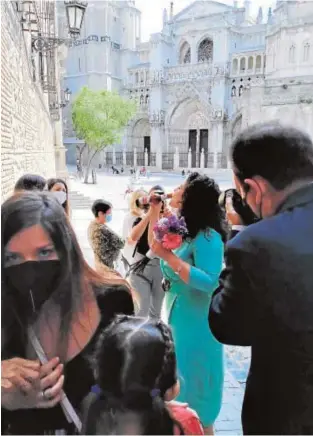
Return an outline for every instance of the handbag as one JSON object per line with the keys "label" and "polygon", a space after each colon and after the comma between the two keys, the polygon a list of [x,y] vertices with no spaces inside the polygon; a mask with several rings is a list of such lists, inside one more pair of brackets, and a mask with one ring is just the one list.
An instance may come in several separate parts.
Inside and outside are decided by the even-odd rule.
{"label": "handbag", "polygon": [[[82,429],[82,423],[74,408],[70,402],[68,398],[64,392],[62,392],[63,394],[60,404],[66,418],[69,423],[73,423],[80,434]],[[46,364],[48,361],[48,359],[32,327],[28,327],[28,336],[29,340],[33,347],[41,364]]]}

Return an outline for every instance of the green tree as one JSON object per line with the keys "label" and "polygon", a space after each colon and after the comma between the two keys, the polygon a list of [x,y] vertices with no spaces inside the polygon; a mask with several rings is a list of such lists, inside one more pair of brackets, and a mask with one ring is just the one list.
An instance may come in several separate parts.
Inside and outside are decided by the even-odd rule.
{"label": "green tree", "polygon": [[134,115],[136,111],[136,105],[128,100],[124,99],[116,93],[104,90],[100,91],[92,91],[85,86],[77,96],[73,104],[72,111],[72,116],[73,124],[77,137],[84,140],[88,147],[88,155],[87,166],[85,174],[84,183],[88,183],[89,174],[93,159],[96,155],[106,147],[120,142],[124,129],[129,121]]}

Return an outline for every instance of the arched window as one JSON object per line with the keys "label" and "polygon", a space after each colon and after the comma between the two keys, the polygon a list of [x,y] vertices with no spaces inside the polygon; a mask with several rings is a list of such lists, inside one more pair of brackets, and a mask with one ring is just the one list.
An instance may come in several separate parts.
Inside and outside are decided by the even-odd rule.
{"label": "arched window", "polygon": [[234,58],[236,59],[233,59],[232,70],[233,74],[238,74],[238,59]]}
{"label": "arched window", "polygon": [[262,67],[262,60],[261,55],[258,55],[256,58],[256,71],[260,71]]}
{"label": "arched window", "polygon": [[148,104],[149,102],[149,96],[150,95],[146,94],[145,99],[145,104]]}
{"label": "arched window", "polygon": [[142,105],[144,101],[144,97],[141,93],[140,98],[140,105]]}
{"label": "arched window", "polygon": [[249,71],[253,70],[254,66],[254,59],[251,55],[248,60],[248,70],[251,70]]}
{"label": "arched window", "polygon": [[213,41],[209,40],[211,39],[206,38],[199,44],[198,51],[198,62],[207,62],[212,60],[213,58]]}
{"label": "arched window", "polygon": [[240,72],[244,72],[246,69],[246,58],[244,57],[240,59]]}
{"label": "arched window", "polygon": [[139,74],[140,73],[136,72],[135,77],[135,83],[139,83]]}
{"label": "arched window", "polygon": [[182,45],[180,50],[179,59],[179,63],[182,64],[186,64],[191,62],[191,51],[189,43],[185,41]]}
{"label": "arched window", "polygon": [[239,96],[241,96],[243,92],[244,88],[242,84],[239,88]]}
{"label": "arched window", "polygon": [[231,92],[231,96],[234,97],[236,96],[236,86],[233,86]]}
{"label": "arched window", "polygon": [[305,43],[304,45],[303,52],[303,60],[304,62],[308,62],[310,59],[310,45],[309,43]]}
{"label": "arched window", "polygon": [[289,63],[295,63],[295,58],[296,50],[294,45],[292,45],[289,50]]}

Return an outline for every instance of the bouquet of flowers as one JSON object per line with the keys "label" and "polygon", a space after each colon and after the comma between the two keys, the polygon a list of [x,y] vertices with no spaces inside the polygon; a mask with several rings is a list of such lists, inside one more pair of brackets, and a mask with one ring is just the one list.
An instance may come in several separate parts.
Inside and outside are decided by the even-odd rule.
{"label": "bouquet of flowers", "polygon": [[185,221],[183,217],[179,218],[175,215],[170,216],[165,218],[165,217],[159,220],[154,227],[155,239],[162,244],[163,247],[168,250],[173,250],[178,248],[182,245],[183,237],[188,233]]}

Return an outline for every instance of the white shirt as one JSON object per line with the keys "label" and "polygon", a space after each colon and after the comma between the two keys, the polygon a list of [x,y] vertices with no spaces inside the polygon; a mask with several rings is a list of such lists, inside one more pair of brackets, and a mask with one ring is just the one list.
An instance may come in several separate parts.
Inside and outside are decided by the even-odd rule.
{"label": "white shirt", "polygon": [[125,245],[122,251],[122,254],[129,264],[130,265],[131,265],[141,260],[144,256],[136,252],[134,257],[133,255],[136,245],[136,243],[131,244],[126,240],[128,239],[133,227],[135,220],[139,217],[132,215],[129,211],[125,216],[124,218],[122,230],[122,237],[125,241]]}

